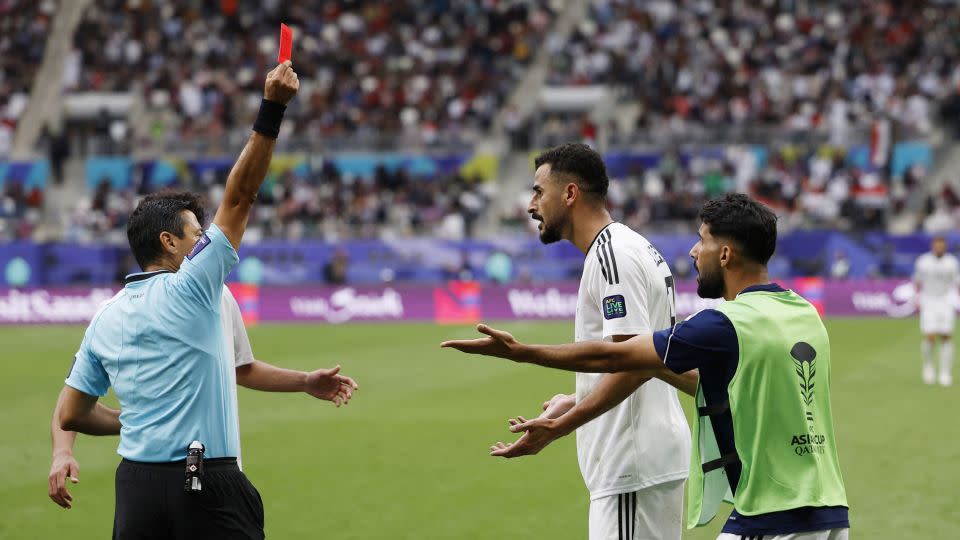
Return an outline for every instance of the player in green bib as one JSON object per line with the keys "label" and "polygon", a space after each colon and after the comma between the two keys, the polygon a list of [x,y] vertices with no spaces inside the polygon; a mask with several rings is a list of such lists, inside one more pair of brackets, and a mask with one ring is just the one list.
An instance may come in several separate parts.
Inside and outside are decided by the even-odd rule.
{"label": "player in green bib", "polygon": [[[517,342],[510,334],[481,325],[478,329],[489,337],[447,342],[442,345],[464,351],[579,372],[646,371],[652,376],[664,376],[668,373],[700,373],[695,395],[697,407],[687,499],[687,527],[705,525],[715,517],[724,499],[735,505],[719,539],[761,537],[768,539],[845,540],[849,529],[847,502],[837,455],[830,398],[831,360],[829,338],[816,309],[800,296],[769,281],[766,266],[776,247],[776,217],[768,208],[744,195],[732,194],[706,203],[701,211],[700,239],[690,252],[698,273],[698,294],[705,298],[723,298],[727,301],[715,309],[704,310],[675,327],[622,342],[586,342],[564,345],[528,345]],[[551,419],[535,419],[513,427],[517,431],[551,430]]]}

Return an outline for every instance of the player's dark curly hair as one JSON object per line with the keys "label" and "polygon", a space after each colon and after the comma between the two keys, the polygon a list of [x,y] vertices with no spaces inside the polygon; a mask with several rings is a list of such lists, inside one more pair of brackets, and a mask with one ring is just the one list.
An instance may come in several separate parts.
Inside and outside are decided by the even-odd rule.
{"label": "player's dark curly hair", "polygon": [[586,144],[578,143],[567,143],[548,150],[536,157],[535,164],[536,169],[545,164],[550,164],[552,174],[569,175],[582,191],[592,195],[601,200],[606,198],[609,182],[605,165],[600,155]]}
{"label": "player's dark curly hair", "polygon": [[744,194],[729,194],[706,202],[701,209],[699,215],[702,222],[709,226],[711,235],[732,240],[740,247],[747,258],[760,264],[766,264],[772,256],[776,248],[777,236],[777,216],[766,206]]}
{"label": "player's dark curly hair", "polygon": [[167,190],[148,195],[142,199],[130,216],[127,225],[127,237],[135,259],[142,269],[158,261],[162,257],[163,251],[159,238],[161,233],[165,231],[175,235],[179,238],[183,238],[185,224],[181,214],[184,209],[193,212],[201,226],[205,223],[205,211],[203,200],[199,195],[184,191]]}

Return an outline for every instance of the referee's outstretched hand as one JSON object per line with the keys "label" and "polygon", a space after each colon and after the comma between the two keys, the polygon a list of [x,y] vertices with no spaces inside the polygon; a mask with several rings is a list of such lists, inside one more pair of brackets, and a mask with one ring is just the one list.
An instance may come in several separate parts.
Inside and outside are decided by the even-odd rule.
{"label": "referee's outstretched hand", "polygon": [[296,73],[293,69],[291,63],[288,59],[269,72],[266,79],[264,90],[264,99],[285,105],[295,96],[299,88],[299,81]]}
{"label": "referee's outstretched hand", "polygon": [[341,366],[337,366],[330,369],[321,369],[308,373],[304,385],[304,392],[316,398],[333,402],[338,407],[347,404],[352,397],[354,391],[358,389],[357,383],[351,378],[339,374]]}
{"label": "referee's outstretched hand", "polygon": [[67,488],[66,479],[69,478],[73,484],[78,483],[79,465],[72,454],[61,454],[57,453],[54,457],[48,479],[48,494],[52,501],[63,508],[68,509],[72,508],[72,496]]}
{"label": "referee's outstretched hand", "polygon": [[489,337],[467,340],[452,340],[441,343],[441,348],[453,348],[468,354],[478,354],[510,359],[515,359],[520,344],[510,333],[492,328],[483,324],[479,324],[476,329]]}

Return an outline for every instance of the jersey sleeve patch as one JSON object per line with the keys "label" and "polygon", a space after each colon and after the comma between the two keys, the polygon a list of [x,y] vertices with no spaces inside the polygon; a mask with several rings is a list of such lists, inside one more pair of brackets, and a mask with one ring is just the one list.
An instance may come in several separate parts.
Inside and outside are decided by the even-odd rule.
{"label": "jersey sleeve patch", "polygon": [[210,237],[204,232],[191,251],[186,257],[191,260],[211,243]]}
{"label": "jersey sleeve patch", "polygon": [[626,308],[625,299],[623,295],[613,295],[604,298],[602,303],[604,316],[606,320],[626,317],[627,313]]}

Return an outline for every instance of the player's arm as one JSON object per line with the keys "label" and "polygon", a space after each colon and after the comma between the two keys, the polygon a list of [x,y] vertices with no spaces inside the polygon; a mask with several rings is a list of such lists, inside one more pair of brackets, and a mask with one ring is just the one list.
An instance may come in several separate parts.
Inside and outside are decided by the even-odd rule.
{"label": "player's arm", "polygon": [[699,382],[699,372],[696,368],[692,370],[684,373],[676,373],[671,370],[664,370],[657,373],[656,377],[679,390],[691,396],[695,396]]}
{"label": "player's arm", "polygon": [[237,383],[249,389],[271,392],[303,392],[316,398],[333,402],[338,407],[349,402],[358,385],[352,378],[338,374],[342,368],[338,365],[330,369],[320,369],[310,372],[299,371],[280,368],[265,362],[254,360],[254,361],[236,368]]}
{"label": "player's arm", "polygon": [[222,201],[218,209],[213,221],[223,232],[234,248],[238,251],[247,223],[250,210],[268,170],[286,104],[293,98],[299,88],[299,81],[288,60],[272,70],[268,75],[265,84],[264,97],[254,130],[228,176]]}
{"label": "player's arm", "polygon": [[[73,449],[77,435],[76,431],[66,431],[61,428],[59,419],[66,393],[66,388],[60,392],[51,423],[52,455],[51,469],[48,478],[48,494],[53,501],[60,506],[67,509],[72,508],[72,496],[66,486],[66,479],[69,478],[75,485],[78,481],[79,465],[73,454]],[[101,410],[100,412],[113,417],[117,419],[115,433],[107,434],[119,434],[120,428],[119,417],[120,411],[108,408],[97,401],[95,407]]]}
{"label": "player's arm", "polygon": [[590,341],[560,345],[531,345],[520,343],[511,334],[480,324],[476,329],[488,337],[470,340],[456,340],[443,342],[440,347],[456,349],[469,354],[478,354],[503,358],[524,363],[530,363],[552,368],[578,372],[604,372],[639,371],[643,376],[651,377],[666,369],[654,346],[652,335],[640,335],[623,342]]}
{"label": "player's arm", "polygon": [[[632,394],[651,378],[643,372],[630,372],[609,373],[601,378],[592,391],[580,401],[559,400],[570,404],[562,414],[543,414],[534,420],[528,421],[522,416],[510,421],[512,432],[525,432],[523,436],[513,444],[498,443],[491,448],[491,455],[510,458],[536,454],[555,440],[567,435],[583,425],[612,409]],[[614,342],[626,341],[634,336],[618,335],[612,338]],[[568,396],[556,396],[551,402],[558,401],[557,397],[568,398]]]}
{"label": "player's arm", "polygon": [[[636,391],[641,386],[651,378],[642,372],[629,371],[608,374],[601,378],[592,391],[577,403],[568,411],[557,419],[557,424],[563,436],[612,409]],[[612,338],[613,342],[624,342],[635,336],[617,335]]]}
{"label": "player's arm", "polygon": [[914,272],[912,277],[912,281],[914,289],[914,304],[919,308],[921,304],[922,281],[922,262],[919,258],[914,265]]}

